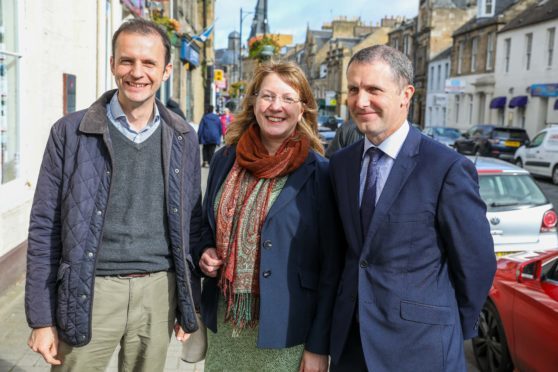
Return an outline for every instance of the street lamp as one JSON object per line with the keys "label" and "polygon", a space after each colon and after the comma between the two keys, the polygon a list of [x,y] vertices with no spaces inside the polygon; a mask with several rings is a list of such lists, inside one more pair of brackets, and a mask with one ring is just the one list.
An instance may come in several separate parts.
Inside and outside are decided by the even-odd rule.
{"label": "street lamp", "polygon": [[238,60],[239,66],[239,82],[242,81],[242,42],[243,44],[242,34],[243,26],[242,28],[244,18],[249,15],[255,13],[253,12],[247,11],[243,11],[242,7],[241,9],[240,7],[240,31],[239,56]]}

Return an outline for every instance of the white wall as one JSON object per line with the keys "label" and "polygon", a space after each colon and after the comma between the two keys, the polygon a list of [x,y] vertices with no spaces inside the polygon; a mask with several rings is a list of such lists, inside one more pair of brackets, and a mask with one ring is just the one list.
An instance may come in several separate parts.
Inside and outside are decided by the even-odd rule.
{"label": "white wall", "polygon": [[428,68],[427,94],[425,120],[425,126],[449,126],[447,117],[448,107],[448,95],[445,91],[445,79],[449,76],[451,65],[449,56],[448,58],[440,59],[429,63]]}
{"label": "white wall", "polygon": [[[39,168],[51,125],[63,115],[63,73],[76,74],[76,110],[86,108],[98,97],[98,86],[105,86],[106,77],[100,73],[99,63],[107,57],[103,50],[98,55],[98,31],[103,39],[104,33],[99,30],[98,19],[105,19],[106,0],[63,0],[51,1],[17,0],[18,8],[18,32],[20,60],[19,99],[20,149],[21,157],[20,178],[0,186],[0,257],[27,239],[29,213]],[[120,25],[113,21],[121,18],[122,9],[118,0],[111,0],[110,7],[112,23],[110,33]]]}
{"label": "white wall", "polygon": [[[513,96],[528,95],[528,101],[525,111],[525,128],[531,137],[546,126],[554,123],[558,124],[558,110],[553,109],[557,97],[534,97],[530,95],[530,85],[535,84],[558,84],[558,19],[548,21],[501,33],[497,36],[497,49],[495,71],[496,83],[495,96],[506,96],[510,100]],[[547,28],[555,27],[555,33],[553,63],[549,68],[547,64]],[[506,106],[505,117],[506,124],[510,123],[515,126],[520,125],[520,109],[511,109]],[[533,33],[531,65],[529,71],[526,68],[525,38],[527,33]],[[505,64],[504,41],[507,37],[511,39],[511,47],[509,71],[505,72]]]}

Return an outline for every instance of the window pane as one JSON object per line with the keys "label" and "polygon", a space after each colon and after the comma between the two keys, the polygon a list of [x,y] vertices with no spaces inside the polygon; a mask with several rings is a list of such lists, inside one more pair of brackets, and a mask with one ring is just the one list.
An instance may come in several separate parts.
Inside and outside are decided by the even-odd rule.
{"label": "window pane", "polygon": [[[9,54],[4,53],[0,53],[0,155],[1,183],[3,184],[13,180],[18,177],[20,156],[19,149],[19,131],[17,113],[17,80],[18,58]],[[16,27],[15,0],[0,0],[0,50],[14,53],[17,51],[16,44]]]}

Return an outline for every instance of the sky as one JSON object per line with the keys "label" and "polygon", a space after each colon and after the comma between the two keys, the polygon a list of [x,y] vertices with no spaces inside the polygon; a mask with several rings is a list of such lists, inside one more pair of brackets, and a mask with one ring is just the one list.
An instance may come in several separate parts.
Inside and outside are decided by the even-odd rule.
{"label": "sky", "polygon": [[[358,17],[366,24],[376,25],[384,16],[404,16],[410,19],[418,14],[419,1],[405,0],[393,0],[389,1],[381,0],[268,0],[268,20],[271,33],[291,34],[294,38],[294,43],[303,43],[308,24],[311,30],[320,30],[323,22],[330,22],[334,17],[345,16],[349,18]],[[232,31],[239,31],[240,21],[240,10],[253,12],[258,0],[215,0],[216,9],[215,38],[215,49],[227,48],[228,36]],[[243,35],[244,42],[248,36],[253,18],[253,13],[244,18],[243,25]]]}

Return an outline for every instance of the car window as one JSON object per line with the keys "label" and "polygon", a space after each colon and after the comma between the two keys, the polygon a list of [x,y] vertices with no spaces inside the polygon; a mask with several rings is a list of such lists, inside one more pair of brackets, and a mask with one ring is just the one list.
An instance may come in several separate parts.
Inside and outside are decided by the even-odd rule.
{"label": "car window", "polygon": [[530,147],[537,147],[541,145],[545,137],[547,132],[543,132],[541,133],[540,133],[534,138],[529,146]]}
{"label": "car window", "polygon": [[544,265],[543,264],[542,272],[542,276],[547,280],[551,280],[557,282],[558,282],[558,259],[554,259],[554,260],[549,262]]}
{"label": "car window", "polygon": [[479,184],[480,196],[486,204],[489,211],[494,210],[500,210],[503,208],[511,208],[528,205],[539,205],[547,203],[547,199],[530,175],[526,174],[486,174],[479,177]]}
{"label": "car window", "polygon": [[499,130],[494,130],[492,134],[492,138],[505,139],[525,140],[527,137],[527,135],[525,131],[510,130],[505,130],[497,129]]}
{"label": "car window", "polygon": [[459,131],[455,129],[451,128],[436,128],[435,130],[435,134],[439,136],[446,137],[454,139],[458,138],[460,135]]}

